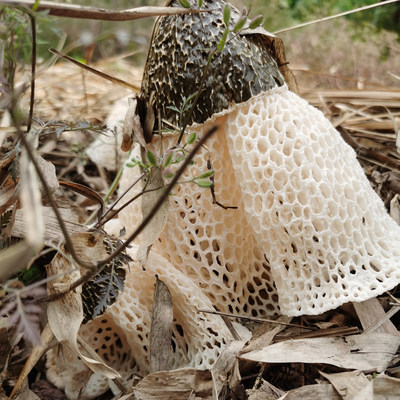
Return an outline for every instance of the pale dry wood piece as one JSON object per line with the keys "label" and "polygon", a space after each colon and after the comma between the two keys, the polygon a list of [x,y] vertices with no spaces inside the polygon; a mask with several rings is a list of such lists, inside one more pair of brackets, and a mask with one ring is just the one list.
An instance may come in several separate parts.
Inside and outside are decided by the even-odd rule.
{"label": "pale dry wood piece", "polygon": [[191,393],[202,398],[202,399],[211,398],[212,388],[212,380],[210,370],[202,371],[191,369],[180,369],[167,372],[163,371],[147,375],[133,390],[134,395],[136,400],[187,400]]}
{"label": "pale dry wood piece", "polygon": [[[109,10],[98,8],[81,6],[72,4],[58,3],[47,1],[40,1],[36,10],[39,11],[48,10],[50,15],[74,18],[113,21],[127,21],[136,19],[152,17],[164,15],[172,15],[179,14],[198,13],[198,11],[193,9],[181,8],[157,7],[151,6],[140,7],[119,11]],[[11,6],[19,6],[32,7],[36,4],[34,0],[3,0],[2,3]]]}
{"label": "pale dry wood piece", "polygon": [[173,306],[171,294],[165,283],[159,279],[156,274],[156,285],[154,295],[152,315],[150,339],[150,372],[167,371],[172,369],[173,359],[171,343],[173,319]]}
{"label": "pale dry wood piece", "polygon": [[331,384],[318,384],[314,385],[308,385],[298,388],[291,390],[285,395],[279,398],[278,400],[322,400],[320,399],[329,400],[342,400],[342,398],[337,392]]}
{"label": "pale dry wood piece", "polygon": [[342,372],[344,373],[327,374],[319,371],[321,375],[325,377],[334,387],[341,396],[343,400],[373,400],[373,389],[372,384],[362,372],[356,371]]}
{"label": "pale dry wood piece", "polygon": [[276,343],[272,345],[240,355],[240,358],[256,362],[275,363],[320,363],[334,365],[342,368],[362,370],[363,371],[384,371],[395,355],[400,344],[400,337],[381,333],[374,333],[370,334],[356,335],[341,338],[323,338],[290,340],[283,342]]}
{"label": "pale dry wood piece", "polygon": [[368,329],[379,320],[383,323],[374,329],[375,332],[386,333],[393,335],[399,335],[398,331],[391,321],[389,316],[385,320],[385,312],[377,298],[371,298],[371,299],[358,303],[353,303],[353,305],[364,330],[365,331]]}

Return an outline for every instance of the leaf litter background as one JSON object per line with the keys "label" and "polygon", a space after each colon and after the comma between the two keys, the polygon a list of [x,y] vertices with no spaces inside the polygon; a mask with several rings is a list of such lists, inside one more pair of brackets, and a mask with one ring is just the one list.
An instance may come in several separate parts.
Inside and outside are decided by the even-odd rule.
{"label": "leaf litter background", "polygon": [[[397,288],[389,294],[355,305],[349,304],[320,316],[295,318],[291,322],[314,330],[250,320],[254,334],[251,342],[234,341],[226,349],[211,371],[186,370],[154,373],[144,378],[126,398],[149,399],[225,398],[254,399],[390,399],[400,398],[400,359],[396,352],[400,346]],[[400,63],[400,48],[394,37],[385,38],[385,43],[390,43],[391,55],[384,64],[379,62],[380,43],[350,42],[338,25],[347,23],[343,21],[316,25],[296,34],[280,35],[285,42],[290,65],[297,77],[303,97],[322,110],[357,153],[371,184],[384,201],[392,217],[400,223],[399,199],[400,185],[399,139],[400,109],[399,71],[395,70]],[[69,64],[59,62],[54,66],[41,72],[37,77],[35,116],[39,122],[53,125],[56,133],[46,136],[39,144],[39,155],[56,166],[57,178],[87,185],[102,196],[107,192],[121,161],[116,150],[116,167],[113,173],[98,167],[86,158],[85,149],[96,136],[103,133],[79,127],[104,126],[116,102],[132,92]],[[1,323],[0,362],[2,387],[1,398],[9,395],[28,355],[32,353],[32,348],[22,341],[20,335],[8,331],[3,319]],[[140,66],[130,63],[121,55],[91,64],[96,68],[139,86],[142,72]],[[25,390],[20,397],[39,398],[66,398],[45,380],[45,366],[42,358],[29,377],[31,392]],[[86,197],[64,189],[63,196],[74,212],[64,218],[77,217],[79,208],[86,216],[99,207]],[[32,305],[26,308],[25,331],[34,323],[40,324],[41,311]],[[23,216],[16,216],[13,228],[17,237],[22,231]],[[322,33],[335,28],[336,38],[320,42],[319,37],[328,38]],[[28,296],[39,297],[44,293],[40,286],[28,291]],[[166,306],[168,299],[154,305],[155,311]],[[57,231],[55,227],[44,234],[53,239]],[[6,128],[10,125],[4,112],[2,126]],[[20,107],[28,109],[27,94]],[[67,132],[70,123],[77,128],[74,132]],[[43,257],[38,260],[44,265],[50,260]],[[155,354],[152,361],[163,363]],[[165,299],[167,295],[160,293],[158,298]],[[159,347],[153,354],[163,353]],[[103,398],[113,398],[108,392]],[[281,317],[282,322],[290,321]]]}

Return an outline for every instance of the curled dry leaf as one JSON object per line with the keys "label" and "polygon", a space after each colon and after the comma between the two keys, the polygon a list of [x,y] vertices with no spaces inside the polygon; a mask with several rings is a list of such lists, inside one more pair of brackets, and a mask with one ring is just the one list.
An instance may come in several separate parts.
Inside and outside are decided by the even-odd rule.
{"label": "curled dry leaf", "polygon": [[[82,351],[78,346],[78,336],[78,332],[83,320],[83,309],[81,295],[81,288],[70,291],[60,298],[49,303],[47,311],[49,324],[56,338],[61,343],[66,342],[75,354],[80,357],[83,361],[93,372],[103,374],[111,379],[119,377],[119,373],[107,366],[101,358],[88,346],[84,344]],[[80,276],[79,270],[73,268],[69,262],[60,254],[57,254],[53,261],[47,268],[48,277],[58,277],[48,282],[48,290],[49,294],[56,294],[69,288]],[[100,235],[94,235],[89,234],[77,234],[72,238],[77,253],[93,262],[102,258],[101,245]],[[82,345],[84,340],[79,340]],[[90,357],[82,353],[90,354]]]}
{"label": "curled dry leaf", "polygon": [[126,113],[124,122],[123,131],[123,137],[121,147],[123,151],[129,151],[132,147],[134,141],[138,142],[141,146],[146,147],[146,143],[141,122],[137,110],[138,100],[135,98],[128,98],[128,109]]}
{"label": "curled dry leaf", "polygon": [[[144,229],[141,243],[137,253],[137,257],[143,266],[146,263],[148,254],[155,240],[159,237],[167,222],[168,218],[169,203],[167,198],[159,208],[156,213]],[[142,211],[143,219],[147,217],[163,193],[163,188],[164,184],[161,169],[155,167],[150,170],[152,175],[148,184],[145,190],[152,190],[146,193],[142,196]],[[142,159],[145,159],[144,151],[142,149]],[[159,189],[157,190],[153,190],[151,189]]]}
{"label": "curled dry leaf", "polygon": [[173,306],[171,294],[166,284],[156,276],[156,285],[154,295],[152,315],[150,339],[150,369],[152,372],[161,371],[167,371],[171,369],[173,361],[171,344],[173,320]]}

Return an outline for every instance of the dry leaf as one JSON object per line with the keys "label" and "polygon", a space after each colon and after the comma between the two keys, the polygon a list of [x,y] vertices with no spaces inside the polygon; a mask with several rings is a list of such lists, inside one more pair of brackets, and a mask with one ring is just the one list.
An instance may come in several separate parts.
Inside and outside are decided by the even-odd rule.
{"label": "dry leaf", "polygon": [[173,360],[171,341],[172,337],[173,311],[172,297],[170,291],[163,281],[159,280],[156,275],[156,285],[154,295],[152,314],[150,340],[150,372],[167,371],[172,368]]}
{"label": "dry leaf", "polygon": [[318,363],[334,365],[343,368],[367,371],[383,371],[395,355],[400,344],[400,337],[381,333],[371,333],[373,334],[351,335],[353,336],[329,338],[330,337],[308,339],[290,340],[273,344],[269,346],[243,354],[240,358],[256,362],[273,363]]}
{"label": "dry leaf", "polygon": [[137,112],[137,108],[138,100],[135,98],[128,98],[128,109],[125,118],[123,128],[123,137],[121,147],[123,151],[129,151],[132,147],[134,141],[138,142],[142,147],[146,148],[146,143],[140,118]]}
{"label": "dry leaf", "polygon": [[400,225],[400,198],[399,194],[396,194],[390,202],[390,215],[396,222],[396,223]]}
{"label": "dry leaf", "polygon": [[376,332],[379,333],[386,333],[392,335],[399,335],[398,330],[390,320],[390,317],[394,315],[394,313],[398,312],[400,308],[396,307],[386,313],[385,312],[381,304],[377,298],[372,298],[362,302],[353,303],[353,306],[356,312],[362,326],[365,332],[369,331],[368,333]]}
{"label": "dry leaf", "polygon": [[[137,257],[143,267],[146,262],[148,254],[153,243],[157,239],[164,228],[168,218],[169,203],[167,198],[162,204],[153,217],[144,229],[142,234],[142,238],[140,246],[137,252]],[[149,183],[146,187],[146,190],[156,189],[159,188],[159,190],[154,190],[142,195],[142,212],[143,218],[147,217],[157,202],[159,198],[163,193],[163,189],[164,183],[161,171],[159,168],[152,168],[152,175]],[[145,159],[145,152],[142,147],[142,158]]]}
{"label": "dry leaf", "polygon": [[277,388],[268,382],[264,380],[262,380],[262,385],[258,388],[260,389],[255,389],[247,390],[248,398],[248,400],[276,400],[284,396],[285,392]]}
{"label": "dry leaf", "polygon": [[[50,207],[46,206],[42,208],[43,220],[45,229],[44,236],[44,244],[49,245],[59,244],[64,238],[63,234],[60,228],[58,220],[55,215],[54,210]],[[69,234],[72,235],[76,233],[86,231],[86,227],[81,224],[80,225],[78,212],[72,208],[58,208],[60,213]],[[26,236],[26,228],[23,213],[23,209],[16,210],[15,218],[15,222],[12,228],[11,234],[15,237],[22,237]]]}
{"label": "dry leaf", "polygon": [[19,270],[25,268],[36,254],[36,248],[24,240],[13,245],[5,249],[0,251],[0,280],[5,281],[11,277]]}
{"label": "dry leaf", "polygon": [[287,393],[277,400],[323,400],[342,400],[342,398],[337,392],[331,384],[318,384],[314,385],[308,385],[298,388],[291,390]]}
{"label": "dry leaf", "polygon": [[342,372],[344,373],[327,374],[319,371],[321,375],[325,377],[333,386],[341,396],[343,400],[373,400],[373,391],[372,382],[369,381],[364,374],[358,371]]}
{"label": "dry leaf", "polygon": [[[90,357],[84,355],[78,347],[78,339],[79,329],[83,320],[83,312],[82,301],[79,288],[69,292],[60,298],[49,303],[47,310],[49,324],[55,336],[59,342],[67,342],[72,351],[79,356],[88,367],[95,373],[101,373],[111,379],[119,377],[119,373],[106,365],[102,359],[79,337],[79,341],[83,344],[86,352],[90,354]],[[58,253],[47,268],[48,276],[61,276],[48,282],[48,290],[49,294],[55,294],[68,289],[80,276],[80,272],[76,269],[72,271],[72,265],[62,256]],[[79,236],[84,240],[78,241],[75,237],[74,244],[76,249],[82,254],[86,255],[91,261],[98,260],[99,255],[98,250],[100,240],[92,237],[95,235],[86,236],[82,234]],[[86,243],[95,244],[91,247],[85,246]],[[84,253],[87,248],[87,254]]]}
{"label": "dry leaf", "polygon": [[[269,324],[265,323],[261,325],[251,341],[249,343],[243,350],[243,353],[262,348],[267,346],[271,344],[275,336],[287,327],[283,324],[281,325]],[[292,319],[291,317],[281,316],[277,320],[285,323],[289,323]],[[256,335],[262,329],[263,333]]]}
{"label": "dry leaf", "polygon": [[232,341],[227,345],[219,356],[211,371],[213,382],[213,398],[218,399],[222,389],[224,385],[227,381],[228,375],[231,373],[235,363],[237,360],[237,356],[242,349],[246,343],[245,341],[238,341],[234,340],[236,341]]}
{"label": "dry leaf", "polygon": [[[20,199],[24,212],[24,217],[26,229],[26,241],[28,245],[37,251],[40,249],[43,243],[44,231],[44,225],[42,217],[42,204],[38,178],[34,167],[27,153],[26,149],[23,149],[20,160],[20,179],[19,183],[20,187]],[[32,151],[36,146],[32,144],[36,141],[35,132],[31,130],[27,136],[27,141],[31,147]]]}
{"label": "dry leaf", "polygon": [[400,379],[393,378],[385,375],[380,375],[372,380],[374,393],[374,400],[394,400],[400,398]]}
{"label": "dry leaf", "polygon": [[181,369],[167,372],[158,372],[147,375],[133,390],[136,400],[187,400],[190,395],[193,394],[203,399],[208,398],[212,392],[212,385],[211,372],[207,370],[203,371],[192,369]]}

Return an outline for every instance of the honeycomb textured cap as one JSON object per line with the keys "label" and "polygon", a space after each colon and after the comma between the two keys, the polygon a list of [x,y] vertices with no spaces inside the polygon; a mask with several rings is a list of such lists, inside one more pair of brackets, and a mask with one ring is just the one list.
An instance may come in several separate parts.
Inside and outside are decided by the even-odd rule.
{"label": "honeycomb textured cap", "polygon": [[371,187],[353,149],[347,145],[323,114],[283,86],[272,90],[236,107],[228,116],[224,126],[236,179],[240,186],[248,222],[253,227],[256,237],[267,257],[278,292],[281,312],[287,315],[318,314],[350,301],[359,302],[378,295],[400,283],[400,228],[387,213],[381,200]]}

